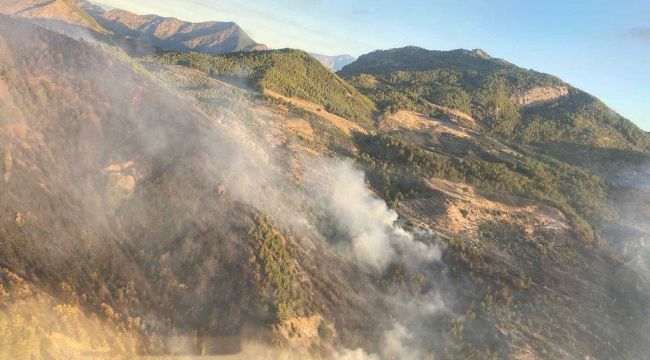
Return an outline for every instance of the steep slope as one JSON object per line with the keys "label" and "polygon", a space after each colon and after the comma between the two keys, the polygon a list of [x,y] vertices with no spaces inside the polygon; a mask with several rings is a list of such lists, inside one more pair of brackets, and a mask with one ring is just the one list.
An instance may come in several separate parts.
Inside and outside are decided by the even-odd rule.
{"label": "steep slope", "polygon": [[355,61],[357,59],[350,55],[341,55],[331,56],[313,53],[308,53],[313,57],[323,64],[327,68],[334,72],[341,70],[345,66]]}
{"label": "steep slope", "polygon": [[173,53],[163,54],[151,59],[157,62],[168,64],[178,64],[198,69],[208,74],[233,83],[245,84],[260,89],[267,89],[288,97],[295,97],[321,105],[327,111],[356,122],[364,126],[373,126],[372,118],[375,108],[374,103],[336,75],[327,70],[323,65],[303,51],[288,49],[261,52],[231,54],[215,57],[189,53]]}
{"label": "steep slope", "polygon": [[81,9],[71,0],[5,0],[0,3],[0,14],[13,15],[44,20],[56,20],[80,26],[97,31],[103,31],[103,29],[94,19]]}
{"label": "steep slope", "polygon": [[238,51],[249,51],[266,50],[266,46],[255,42],[235,23],[227,22],[213,22],[193,23],[171,18],[165,18],[154,15],[137,15],[127,11],[116,9],[105,12],[102,8],[82,0],[79,5],[88,12],[103,27],[117,35],[132,37],[164,51],[194,51],[209,54],[220,54]]}
{"label": "steep slope", "polygon": [[[240,127],[225,126],[231,122],[246,124],[269,120],[221,109],[210,116],[167,88],[165,84],[139,65],[82,42],[16,20],[0,17],[0,94],[2,98],[0,124],[3,161],[0,194],[0,265],[56,301],[73,306],[137,339],[137,351],[145,353],[174,352],[178,341],[191,344],[181,352],[193,353],[200,344],[208,353],[237,351],[243,339],[270,341],[290,325],[287,341],[303,334],[294,323],[309,321],[304,331],[329,331],[328,340],[314,341],[316,348],[338,342],[333,322],[335,314],[345,316],[335,324],[338,329],[369,331],[379,319],[368,314],[375,306],[373,298],[360,296],[368,286],[350,288],[354,282],[368,283],[354,271],[355,265],[338,257],[317,234],[305,236],[310,230],[292,232],[287,225],[275,227],[277,213],[288,214],[278,197],[281,178],[275,178],[273,167],[266,168],[264,155]],[[50,340],[34,344],[36,351],[15,358],[48,358],[37,350]],[[261,202],[276,199],[266,216],[260,214]],[[44,322],[33,325],[39,334],[55,331]],[[14,282],[2,280],[2,288],[14,289]],[[255,187],[243,188],[246,181],[254,181]],[[251,113],[254,106],[239,105]],[[239,190],[254,198],[249,202]],[[229,123],[219,120],[227,115]]]}
{"label": "steep slope", "polygon": [[493,58],[481,50],[431,51],[415,47],[407,47],[366,54],[340,71],[341,75],[374,100],[388,113],[401,109],[410,109],[435,115],[439,112],[435,105],[455,109],[479,120],[495,133],[507,138],[528,143],[553,141],[592,145],[611,148],[649,149],[650,141],[648,135],[628,120],[617,114],[596,98],[550,75],[520,68],[503,60]]}

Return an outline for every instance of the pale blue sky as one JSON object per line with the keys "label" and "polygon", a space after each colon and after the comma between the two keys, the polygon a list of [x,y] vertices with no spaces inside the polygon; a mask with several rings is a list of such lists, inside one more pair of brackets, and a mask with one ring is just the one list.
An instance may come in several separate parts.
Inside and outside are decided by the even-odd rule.
{"label": "pale blue sky", "polygon": [[572,84],[597,96],[617,111],[645,129],[650,131],[650,0],[530,0],[431,0],[427,1],[413,0],[390,1],[386,0],[254,0],[100,0],[101,3],[139,13],[153,13],[194,21],[216,20],[237,22],[256,40],[274,48],[291,47],[330,55],[347,53],[356,56],[373,50],[415,45],[430,49],[482,48],[493,56],[503,58],[520,66],[556,75]]}

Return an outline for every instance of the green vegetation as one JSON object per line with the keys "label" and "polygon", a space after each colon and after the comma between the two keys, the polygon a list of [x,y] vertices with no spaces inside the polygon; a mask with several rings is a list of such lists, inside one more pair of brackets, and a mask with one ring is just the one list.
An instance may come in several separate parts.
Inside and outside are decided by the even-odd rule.
{"label": "green vegetation", "polygon": [[542,201],[561,210],[567,215],[576,235],[587,244],[591,244],[599,238],[594,225],[615,215],[606,205],[607,185],[598,177],[572,166],[549,157],[528,153],[524,147],[517,148],[523,154],[514,158],[497,157],[475,160],[466,160],[454,158],[444,154],[425,150],[409,142],[387,135],[376,136],[357,136],[357,143],[361,152],[359,159],[368,172],[368,177],[377,191],[381,195],[394,207],[400,199],[412,196],[426,190],[425,180],[434,177],[471,184],[491,194],[512,194]]}
{"label": "green vegetation", "polygon": [[[528,143],[555,141],[604,146],[612,148],[627,148],[650,149],[650,138],[634,124],[614,112],[592,96],[570,86],[553,76],[521,68],[500,59],[494,59],[477,50],[431,51],[411,47],[377,52],[362,56],[358,61],[344,68],[338,73],[376,102],[380,110],[385,114],[403,109],[412,110],[435,116],[440,115],[433,104],[459,110],[488,125],[492,133],[506,139]],[[526,108],[518,107],[516,98],[532,88],[566,86],[569,90],[569,94],[548,103]]]}
{"label": "green vegetation", "polygon": [[267,218],[259,214],[255,218],[255,226],[249,231],[255,243],[248,249],[249,262],[254,266],[258,283],[262,286],[262,297],[270,301],[272,305],[276,319],[281,320],[286,320],[298,314],[305,301],[304,296],[299,287],[296,271],[295,258],[290,249],[285,238],[275,230]]}
{"label": "green vegetation", "polygon": [[212,76],[236,85],[245,85],[254,87],[258,90],[268,89],[285,96],[299,98],[322,105],[326,111],[354,121],[365,126],[372,126],[372,116],[375,110],[373,102],[360,93],[353,87],[327,69],[306,53],[298,50],[285,49],[281,50],[246,53],[242,52],[218,56],[212,56],[195,53],[166,53],[147,58],[148,61],[192,67]]}
{"label": "green vegetation", "polygon": [[610,148],[649,150],[650,146],[648,135],[631,122],[619,115],[593,96],[576,89],[570,89],[569,96],[551,103],[526,109],[522,113],[522,120],[517,129],[518,140],[529,143],[564,142]]}

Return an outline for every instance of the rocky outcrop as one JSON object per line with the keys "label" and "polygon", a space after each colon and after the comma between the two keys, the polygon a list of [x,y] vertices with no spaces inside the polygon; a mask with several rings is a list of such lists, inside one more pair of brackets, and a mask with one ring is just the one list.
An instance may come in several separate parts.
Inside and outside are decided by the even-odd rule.
{"label": "rocky outcrop", "polygon": [[124,202],[132,197],[136,183],[136,172],[133,166],[133,162],[132,161],[122,164],[112,164],[105,168],[104,171],[106,177],[105,200],[109,207],[114,210]]}
{"label": "rocky outcrop", "polygon": [[557,99],[568,95],[569,91],[568,87],[564,85],[560,86],[544,87],[538,87],[531,89],[520,95],[516,97],[516,101],[519,107],[529,107],[541,105]]}

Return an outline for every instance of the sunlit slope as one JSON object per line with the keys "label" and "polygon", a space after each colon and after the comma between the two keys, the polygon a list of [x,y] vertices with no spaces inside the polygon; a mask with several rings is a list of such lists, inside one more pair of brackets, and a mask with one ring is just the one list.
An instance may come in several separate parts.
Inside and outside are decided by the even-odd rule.
{"label": "sunlit slope", "polygon": [[[321,130],[318,112],[307,112],[312,104],[294,101],[293,105],[271,102],[270,110],[284,116],[273,120],[288,137],[277,136],[278,148],[297,152],[302,146],[310,151],[350,155],[365,172],[371,188],[399,212],[402,221],[411,226],[434,229],[447,243],[446,262],[453,276],[449,291],[454,293],[453,305],[459,315],[443,326],[426,316],[410,325],[422,330],[411,335],[412,349],[423,349],[440,357],[439,330],[451,338],[444,353],[451,358],[524,356],[581,358],[581,354],[602,354],[633,358],[644,351],[638,345],[646,325],[625,320],[628,313],[642,315],[647,300],[642,289],[648,285],[630,268],[626,268],[607,247],[608,235],[603,233],[604,227],[619,220],[615,210],[608,202],[610,183],[591,172],[536,152],[531,148],[504,143],[483,128],[481,123],[472,123],[466,118],[436,113],[431,116],[401,111],[378,118],[376,131],[347,134]],[[440,284],[435,271],[411,268],[413,263],[397,261],[387,269],[376,284],[385,291],[421,301],[429,286]],[[217,82],[208,71],[187,70],[193,64],[180,62],[161,71],[164,77],[169,77],[208,111],[216,109],[211,93],[217,93],[209,84]],[[636,286],[625,303],[612,302],[611,290],[621,295]],[[392,314],[397,318],[416,315],[398,312]],[[271,124],[253,125],[259,131]],[[559,328],[567,330],[560,336],[555,336]],[[612,337],[618,339],[606,343],[601,340]],[[572,280],[577,273],[581,281]],[[627,341],[620,342],[623,332]],[[220,77],[232,82],[234,78]]]}

